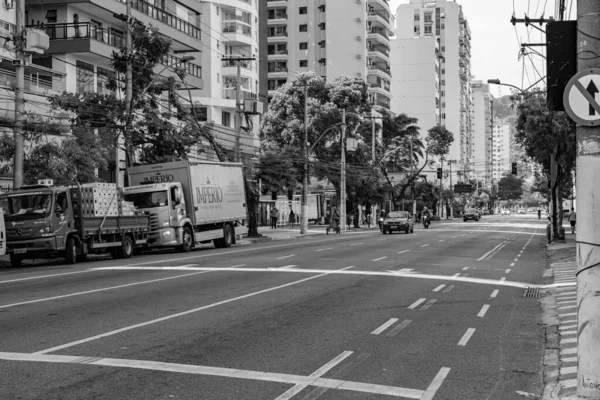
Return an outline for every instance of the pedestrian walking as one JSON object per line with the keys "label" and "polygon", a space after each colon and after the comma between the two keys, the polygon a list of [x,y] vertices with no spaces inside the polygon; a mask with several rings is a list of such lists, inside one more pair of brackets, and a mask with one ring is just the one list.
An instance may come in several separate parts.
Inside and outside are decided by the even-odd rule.
{"label": "pedestrian walking", "polygon": [[572,231],[572,233],[573,235],[575,230],[576,224],[576,213],[574,210],[574,208],[571,208],[571,211],[568,216],[568,219],[570,223]]}
{"label": "pedestrian walking", "polygon": [[289,220],[292,230],[294,227],[294,225],[296,216],[294,212],[290,206],[289,219]]}
{"label": "pedestrian walking", "polygon": [[541,212],[542,212],[540,207],[539,209],[538,207],[538,220],[542,219],[541,218]]}
{"label": "pedestrian walking", "polygon": [[271,229],[276,229],[277,227],[278,214],[279,210],[275,207],[277,206],[273,206],[271,209]]}

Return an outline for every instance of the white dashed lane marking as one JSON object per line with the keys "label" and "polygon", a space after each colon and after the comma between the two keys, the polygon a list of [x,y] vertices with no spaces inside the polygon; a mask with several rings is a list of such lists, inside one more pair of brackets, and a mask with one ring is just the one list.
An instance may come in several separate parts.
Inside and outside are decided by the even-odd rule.
{"label": "white dashed lane marking", "polygon": [[427,299],[424,298],[420,298],[420,299],[416,301],[407,308],[409,309],[415,309],[417,307]]}
{"label": "white dashed lane marking", "polygon": [[373,260],[371,261],[379,261],[387,258],[387,256],[383,256],[385,257],[381,257]]}
{"label": "white dashed lane marking", "polygon": [[429,244],[425,244],[420,246],[421,248],[429,246]]}
{"label": "white dashed lane marking", "polygon": [[293,257],[296,255],[288,255],[286,256],[285,256],[277,258],[277,260],[279,260]]}
{"label": "white dashed lane marking", "polygon": [[399,252],[398,253],[398,254],[402,254],[408,252],[410,252],[410,250],[404,250]]}
{"label": "white dashed lane marking", "polygon": [[385,323],[383,324],[375,330],[371,332],[371,334],[376,335],[378,335],[384,331],[396,322],[399,320],[396,318],[392,318]]}
{"label": "white dashed lane marking", "polygon": [[395,327],[389,332],[388,332],[387,336],[391,337],[395,336],[402,330],[408,326],[412,321],[410,320],[404,320],[404,321]]}
{"label": "white dashed lane marking", "polygon": [[466,346],[467,343],[474,333],[475,332],[475,328],[468,328],[467,330],[461,339],[458,344],[458,346]]}
{"label": "white dashed lane marking", "polygon": [[324,249],[319,249],[315,250],[316,252],[327,251],[325,250],[330,250],[333,248],[322,248]]}
{"label": "white dashed lane marking", "polygon": [[498,295],[499,291],[498,289],[497,289],[493,291],[490,297],[493,298],[494,298]]}
{"label": "white dashed lane marking", "polygon": [[431,291],[436,292],[437,292],[442,289],[447,285],[444,284],[442,284],[438,286]]}
{"label": "white dashed lane marking", "polygon": [[480,311],[477,316],[480,317],[484,317],[488,310],[490,306],[491,305],[485,304]]}

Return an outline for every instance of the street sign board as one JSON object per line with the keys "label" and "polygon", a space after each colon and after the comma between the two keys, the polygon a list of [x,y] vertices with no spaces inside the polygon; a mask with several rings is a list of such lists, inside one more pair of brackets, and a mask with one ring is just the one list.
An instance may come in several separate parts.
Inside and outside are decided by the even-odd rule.
{"label": "street sign board", "polygon": [[458,184],[454,185],[454,192],[457,193],[469,193],[473,192],[473,187],[469,184]]}
{"label": "street sign board", "polygon": [[600,125],[600,104],[596,97],[600,90],[600,69],[593,68],[583,70],[574,75],[569,81],[566,86],[563,95],[563,101],[567,114],[578,124],[589,126],[595,126]]}

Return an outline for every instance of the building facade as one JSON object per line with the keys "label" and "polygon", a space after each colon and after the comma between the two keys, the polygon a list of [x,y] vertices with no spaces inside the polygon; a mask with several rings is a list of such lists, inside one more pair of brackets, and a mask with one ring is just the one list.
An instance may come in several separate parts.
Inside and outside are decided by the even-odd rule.
{"label": "building facade", "polygon": [[268,79],[267,84],[268,96],[272,97],[277,89],[286,83],[289,78],[299,73],[312,71],[329,81],[339,76],[350,76],[364,78],[369,85],[370,97],[375,105],[389,110],[391,104],[390,83],[390,34],[393,27],[393,19],[387,0],[356,0],[350,1],[328,0],[266,0],[267,6],[266,18],[268,26],[267,37],[267,59]]}
{"label": "building facade", "polygon": [[[408,39],[415,38],[423,40],[423,51],[429,55],[430,59],[429,64],[433,66],[435,57],[440,57],[441,63],[440,84],[440,100],[441,123],[455,135],[448,158],[455,161],[463,169],[470,170],[470,160],[473,145],[472,124],[472,102],[470,60],[470,43],[471,35],[468,23],[459,4],[453,1],[439,0],[410,0],[410,3],[401,5],[397,8],[396,21],[396,35],[398,39]],[[421,91],[409,85],[397,87],[398,94],[394,93],[394,97],[417,98],[421,97]],[[439,55],[431,54],[431,39],[438,41],[440,51]],[[430,87],[437,78],[431,77],[432,82]]]}
{"label": "building facade", "polygon": [[493,98],[488,84],[481,81],[472,81],[473,105],[473,116],[472,123],[473,143],[470,162],[473,170],[476,174],[476,178],[483,183],[484,188],[491,189],[492,171],[492,104]]}
{"label": "building facade", "polygon": [[505,173],[511,173],[511,153],[510,149],[511,137],[511,125],[504,119],[498,118],[494,118],[493,130],[492,137],[493,137],[492,144],[492,178],[494,185],[502,178]]}

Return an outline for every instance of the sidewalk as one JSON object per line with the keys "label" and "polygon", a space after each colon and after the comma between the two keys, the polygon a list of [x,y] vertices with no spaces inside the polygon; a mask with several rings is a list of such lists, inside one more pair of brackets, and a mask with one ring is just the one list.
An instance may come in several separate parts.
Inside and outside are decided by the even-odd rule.
{"label": "sidewalk", "polygon": [[[554,400],[572,400],[577,399],[576,393],[577,385],[577,290],[575,285],[550,290],[549,295],[542,299],[544,325],[546,325],[546,346],[544,358],[544,376],[546,384],[543,399]],[[547,246],[548,269],[544,275],[556,283],[567,283],[576,282],[576,249],[575,236],[567,231],[565,243],[552,243]]]}
{"label": "sidewalk", "polygon": [[[326,235],[326,231],[327,225],[309,225],[308,230],[306,234],[301,234],[299,225],[295,225],[293,229],[288,226],[286,227],[279,227],[276,229],[272,229],[267,226],[258,227],[258,233],[263,236],[260,238],[249,238],[244,236],[242,239],[237,241],[238,244],[244,244],[260,242],[272,240],[285,240],[294,239],[311,236]],[[343,230],[341,234],[346,234],[351,232],[355,233],[357,232],[378,230],[377,226],[369,228],[366,227],[362,228],[351,228],[344,232]],[[334,234],[331,230],[330,235]]]}

